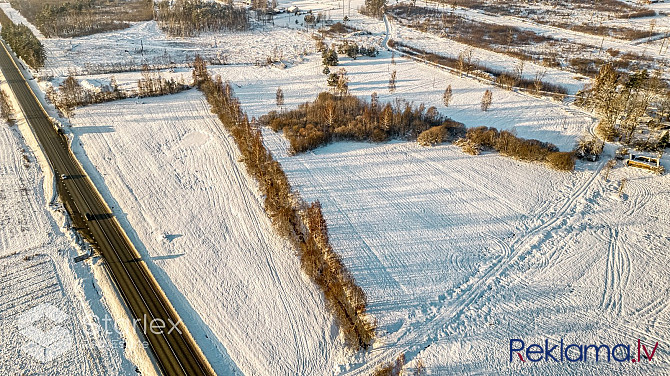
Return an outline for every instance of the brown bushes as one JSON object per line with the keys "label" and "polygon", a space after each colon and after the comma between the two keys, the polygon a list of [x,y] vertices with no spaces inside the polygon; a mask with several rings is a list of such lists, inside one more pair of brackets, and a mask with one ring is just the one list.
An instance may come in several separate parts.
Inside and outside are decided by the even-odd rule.
{"label": "brown bushes", "polygon": [[9,100],[9,98],[5,91],[4,91],[0,89],[0,115],[6,122],[10,122],[12,119],[13,108]]}
{"label": "brown bushes", "polygon": [[366,313],[367,299],[363,290],[356,284],[354,279],[330,245],[326,223],[319,202],[308,204],[301,199],[298,193],[292,189],[286,176],[281,167],[264,145],[260,129],[252,126],[228,83],[223,83],[219,76],[213,81],[209,76],[201,60],[195,63],[194,79],[204,93],[212,109],[233,137],[242,155],[242,160],[250,175],[258,182],[260,190],[265,198],[264,207],[277,232],[290,241],[298,252],[303,272],[322,290],[328,310],[332,313],[348,345],[354,348],[367,348],[373,341],[375,334],[375,326]]}
{"label": "brown bushes", "polygon": [[323,91],[314,102],[301,104],[297,109],[282,113],[274,111],[260,118],[260,122],[276,131],[282,130],[291,144],[291,152],[298,153],[313,149],[332,141],[344,140],[381,142],[392,138],[415,140],[421,132],[438,125],[443,125],[451,132],[458,133],[457,129],[464,129],[463,125],[442,117],[434,106],[427,109],[422,105],[415,108],[405,101],[397,101],[394,106],[390,104],[378,104],[375,95],[370,103],[350,95],[338,96]]}
{"label": "brown bushes", "polygon": [[575,164],[573,152],[559,152],[557,147],[552,144],[533,139],[526,139],[520,138],[508,131],[498,131],[496,128],[482,127],[468,129],[466,136],[467,141],[459,143],[466,153],[473,154],[477,154],[480,149],[484,148],[496,150],[502,154],[521,160],[546,162],[550,166],[559,170],[573,170]]}
{"label": "brown bushes", "polygon": [[446,136],[446,128],[443,126],[435,126],[423,132],[418,136],[417,141],[420,145],[425,146],[431,146],[441,144],[444,140]]}
{"label": "brown bushes", "polygon": [[552,152],[547,155],[547,161],[550,166],[558,170],[566,171],[570,171],[574,170],[575,164],[574,152]]}

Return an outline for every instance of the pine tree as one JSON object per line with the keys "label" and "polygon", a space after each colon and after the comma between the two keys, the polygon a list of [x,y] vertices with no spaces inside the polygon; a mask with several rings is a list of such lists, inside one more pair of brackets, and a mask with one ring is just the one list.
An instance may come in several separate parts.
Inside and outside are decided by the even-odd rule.
{"label": "pine tree", "polygon": [[349,79],[348,79],[346,70],[344,68],[340,68],[340,69],[337,74],[338,74],[338,79],[336,87],[336,91],[338,92],[340,96],[345,96],[348,92],[348,85]]}
{"label": "pine tree", "polygon": [[443,102],[446,107],[448,107],[452,98],[452,89],[451,85],[448,85],[443,95]]}
{"label": "pine tree", "polygon": [[333,49],[327,49],[323,51],[322,55],[323,61],[323,65],[328,66],[334,66],[338,65],[338,57],[336,51]]}

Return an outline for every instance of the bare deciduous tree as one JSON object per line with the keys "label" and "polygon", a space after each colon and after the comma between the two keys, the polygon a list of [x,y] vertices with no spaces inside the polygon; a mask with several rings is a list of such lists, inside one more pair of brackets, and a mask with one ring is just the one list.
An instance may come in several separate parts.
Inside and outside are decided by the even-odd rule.
{"label": "bare deciduous tree", "polygon": [[488,111],[492,103],[492,91],[488,89],[487,89],[483,95],[481,101],[481,110],[484,111]]}
{"label": "bare deciduous tree", "polygon": [[452,89],[451,85],[448,85],[443,94],[443,104],[447,107],[448,107],[452,98]]}
{"label": "bare deciduous tree", "polygon": [[278,87],[276,93],[276,104],[279,108],[280,107],[284,106],[284,94],[282,89],[280,88],[282,87]]}
{"label": "bare deciduous tree", "polygon": [[389,90],[390,94],[391,93],[395,92],[396,88],[396,70],[395,70],[391,73],[388,86]]}

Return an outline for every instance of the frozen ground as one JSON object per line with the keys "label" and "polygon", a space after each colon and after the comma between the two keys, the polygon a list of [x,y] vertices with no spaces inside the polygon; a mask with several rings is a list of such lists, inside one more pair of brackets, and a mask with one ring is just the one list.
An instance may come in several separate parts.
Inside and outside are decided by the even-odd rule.
{"label": "frozen ground", "polygon": [[[379,341],[371,352],[347,357],[317,289],[301,274],[295,254],[272,230],[254,182],[243,172],[233,141],[220,129],[199,92],[190,91],[173,96],[116,102],[77,109],[70,132],[76,152],[216,370],[223,374],[368,374],[371,368],[404,352],[412,367],[421,358],[432,374],[670,374],[667,330],[670,325],[667,266],[670,243],[668,175],[657,177],[619,165],[605,182],[601,170],[603,163],[580,165],[574,174],[554,172],[540,165],[522,163],[490,154],[472,157],[451,146],[422,148],[413,143],[360,144],[343,142],[290,158],[282,135],[265,131],[267,141],[294,184],[308,200],[321,200],[334,246],[370,298],[370,311],[379,321]],[[211,67],[212,72],[231,82],[246,111],[257,117],[275,108],[275,88],[283,88],[288,109],[310,100],[326,88],[319,56],[300,56],[315,45],[307,33],[292,32],[293,21],[284,15],[275,21],[280,28],[239,34],[206,35],[191,40],[165,38],[153,22],[139,23],[127,30],[88,37],[46,40],[50,63],[44,73],[62,77],[72,69],[79,73],[92,72],[94,64],[114,67],[151,62],[187,62],[195,52],[205,50],[215,59],[221,51],[232,65]],[[349,75],[351,92],[366,99],[375,91],[383,102],[400,98],[438,108],[440,112],[470,126],[483,125],[515,130],[519,136],[553,142],[563,150],[572,149],[575,139],[593,125],[594,119],[570,106],[494,88],[493,107],[486,113],[479,109],[480,98],[488,86],[401,58],[382,52],[378,58],[340,59]],[[653,363],[509,364],[509,338],[597,343],[661,342]],[[125,373],[128,362],[117,356],[92,354],[80,359],[82,373]],[[44,255],[23,262],[23,253],[0,258],[3,271],[33,264],[41,284],[54,285]],[[457,53],[462,46],[433,40],[408,30],[395,30],[395,37]],[[385,23],[355,14],[361,0],[352,1],[351,23],[384,38]],[[58,252],[40,250],[47,238],[11,230],[21,248],[49,256]],[[277,45],[291,63],[287,69],[245,66],[273,54]],[[340,2],[301,1],[294,4],[341,18]],[[547,74],[573,91],[580,87],[570,74],[553,70]],[[517,61],[483,53],[481,59],[510,69]],[[133,85],[140,73],[114,73],[122,85]],[[442,92],[451,83],[455,95],[449,108],[441,104]],[[392,69],[398,73],[397,92],[389,94],[387,85]],[[2,282],[4,297],[26,289]],[[629,179],[622,198],[616,193],[622,178]],[[561,37],[587,39],[583,35],[560,32]],[[4,215],[18,225],[31,220]],[[504,21],[526,27],[536,27],[511,18]],[[98,74],[88,78],[104,82],[110,76]],[[62,295],[52,294],[45,301],[54,303]],[[172,74],[189,76],[189,72],[178,69]],[[606,46],[622,43],[605,39]]]}
{"label": "frozen ground", "polygon": [[[667,328],[670,323],[666,267],[670,246],[669,176],[658,177],[630,168],[619,167],[604,181],[598,164],[581,165],[574,174],[555,172],[538,165],[518,162],[495,155],[469,156],[452,146],[425,148],[409,143],[370,144],[340,143],[288,158],[286,142],[280,135],[266,132],[266,142],[279,158],[291,181],[307,200],[321,200],[334,246],[370,298],[370,312],[379,320],[379,347],[352,364],[351,374],[364,374],[381,361],[388,361],[404,351],[411,366],[420,358],[432,374],[662,374],[670,371]],[[534,365],[509,362],[509,338],[521,338],[544,343],[545,338],[583,343],[623,343],[635,346],[637,338],[648,344],[661,343],[653,363],[627,364],[586,363],[572,364],[539,363]],[[621,178],[628,178],[623,200],[616,194]]]}
{"label": "frozen ground", "polygon": [[246,374],[320,374],[331,372],[343,347],[318,289],[300,272],[298,259],[288,244],[275,233],[264,211],[257,187],[238,162],[240,156],[233,141],[220,127],[200,92],[193,90],[179,94],[143,100],[143,104],[133,99],[80,108],[72,119],[75,151],[117,216],[198,343],[218,372],[225,375],[240,371]]}
{"label": "frozen ground", "polygon": [[[34,374],[51,375],[126,375],[134,373],[134,366],[123,357],[124,341],[112,324],[105,325],[104,317],[111,318],[87,263],[74,264],[72,260],[78,253],[71,237],[62,232],[58,223],[64,218],[57,208],[46,204],[43,188],[44,174],[16,127],[2,123],[0,127],[0,349],[0,368],[3,375]],[[54,314],[47,318],[40,314]]]}

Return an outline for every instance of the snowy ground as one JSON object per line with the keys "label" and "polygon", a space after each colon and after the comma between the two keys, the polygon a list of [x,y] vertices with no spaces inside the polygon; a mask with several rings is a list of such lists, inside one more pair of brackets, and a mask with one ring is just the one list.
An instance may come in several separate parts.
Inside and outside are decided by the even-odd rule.
{"label": "snowy ground", "polygon": [[220,374],[230,374],[239,370],[246,374],[322,374],[334,368],[342,346],[319,291],[300,271],[298,260],[290,246],[275,233],[264,211],[257,187],[238,162],[240,156],[232,139],[223,132],[200,92],[193,90],[167,97],[144,99],[143,103],[127,100],[77,109],[73,121],[73,143],[76,153],[110,205],[162,287],[214,367]]}
{"label": "snowy ground", "polygon": [[[0,349],[0,367],[2,375],[32,374],[55,375],[126,375],[134,373],[135,366],[124,358],[124,340],[115,329],[109,313],[96,281],[92,277],[89,264],[74,264],[72,260],[78,254],[77,247],[68,234],[62,232],[58,224],[64,216],[46,203],[43,187],[44,173],[15,125],[0,124]],[[54,314],[45,317],[40,314]]]}
{"label": "snowy ground", "polygon": [[[333,244],[370,298],[370,311],[379,322],[380,346],[360,359],[361,368],[354,362],[351,373],[362,374],[381,361],[389,361],[403,350],[411,364],[421,358],[433,374],[578,374],[658,374],[670,372],[668,288],[670,281],[665,269],[670,241],[669,175],[659,177],[621,166],[605,182],[599,170],[602,164],[580,165],[577,172],[571,174],[555,172],[538,165],[517,162],[496,155],[468,156],[452,145],[426,149],[415,144],[395,143],[380,145],[340,143],[288,158],[286,141],[279,135],[266,131],[266,141],[279,158],[291,181],[307,200],[321,200]],[[648,344],[661,343],[655,362],[636,365],[596,363],[523,365],[509,362],[509,339],[518,338],[544,343],[545,338],[583,343],[623,343],[634,346],[638,338]],[[621,178],[629,179],[623,200],[616,194]]]}
{"label": "snowy ground", "polygon": [[[670,246],[669,175],[658,177],[619,165],[605,182],[601,170],[603,163],[579,165],[575,174],[561,173],[494,155],[469,156],[452,146],[422,148],[413,143],[336,144],[288,158],[283,136],[265,130],[266,142],[283,165],[291,181],[307,200],[321,200],[334,247],[370,298],[370,311],[379,323],[379,341],[371,352],[351,356],[343,353],[342,344],[318,290],[301,274],[295,253],[274,232],[263,210],[257,187],[242,168],[233,141],[220,128],[199,92],[192,90],[172,96],[115,102],[76,109],[69,132],[76,152],[215,369],[222,374],[366,374],[379,363],[404,352],[412,367],[421,358],[432,374],[670,374],[668,287],[667,265]],[[165,38],[153,22],[142,22],[126,30],[79,38],[45,40],[49,56],[44,75],[99,72],[94,66],[121,67],[125,65],[186,63],[199,51],[213,59],[225,56],[232,65],[211,67],[212,72],[231,82],[246,111],[256,118],[275,108],[276,87],[283,88],[287,109],[313,99],[326,87],[319,56],[302,54],[313,51],[314,42],[308,32],[295,33],[295,16],[278,16],[275,27],[238,34],[208,34],[192,39]],[[366,99],[375,91],[382,101],[406,100],[437,107],[443,114],[472,127],[482,125],[515,130],[519,136],[553,142],[563,150],[572,150],[575,139],[590,129],[596,120],[571,106],[495,88],[402,58],[382,52],[377,58],[340,59],[350,78],[350,92]],[[55,228],[44,208],[38,171],[23,168],[18,145],[5,136],[0,154],[0,195],[3,226],[0,235],[1,295],[18,298],[0,303],[2,323],[15,320],[16,304],[43,300],[79,318],[76,307],[102,309],[83,266],[68,264],[74,250]],[[597,343],[661,342],[653,363],[509,364],[509,338]],[[64,374],[128,374],[129,362],[114,352],[91,353],[87,347],[71,353],[79,367],[59,371]],[[410,29],[393,28],[393,38],[457,55],[465,46],[427,36]],[[369,39],[384,39],[385,23],[356,14],[363,1],[351,2],[350,24],[375,33]],[[505,22],[585,43],[596,43],[592,37],[504,18]],[[322,11],[335,20],[342,15],[341,2],[294,1],[300,8]],[[4,370],[18,357],[19,336],[3,327],[0,340],[15,347],[0,356]],[[512,70],[516,59],[478,49],[480,62]],[[547,78],[576,92],[584,82],[561,70],[548,70]],[[275,46],[289,63],[287,69],[248,66],[275,53]],[[626,51],[645,51],[645,47],[606,38],[602,43]],[[494,91],[492,110],[483,113],[478,105],[486,88]],[[125,88],[134,84],[139,72],[113,73]],[[26,266],[34,283],[15,282],[10,274]],[[441,105],[442,92],[451,83],[454,97],[449,108]],[[56,373],[65,366],[61,363],[34,369],[36,373]],[[387,85],[392,70],[397,70],[397,91],[389,93]],[[107,82],[112,73],[83,76],[93,82]],[[67,326],[79,344],[86,339],[75,326]],[[628,179],[622,198],[616,193],[622,178]],[[171,75],[190,77],[189,70],[177,68]],[[35,222],[44,224],[21,232],[23,224]],[[543,68],[528,64],[527,74]],[[25,210],[16,216],[5,208]],[[467,11],[471,17],[490,17]],[[22,202],[21,194],[35,196]]]}

